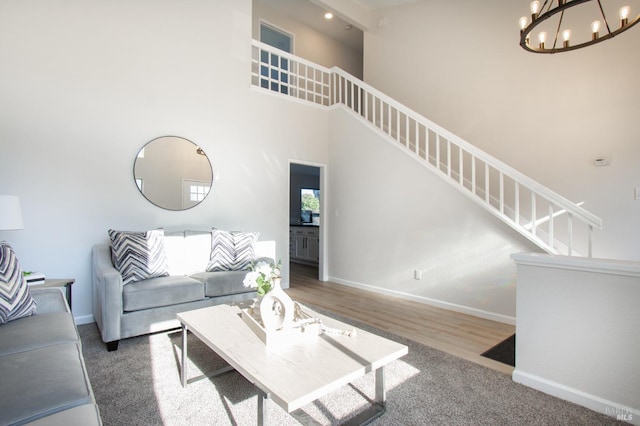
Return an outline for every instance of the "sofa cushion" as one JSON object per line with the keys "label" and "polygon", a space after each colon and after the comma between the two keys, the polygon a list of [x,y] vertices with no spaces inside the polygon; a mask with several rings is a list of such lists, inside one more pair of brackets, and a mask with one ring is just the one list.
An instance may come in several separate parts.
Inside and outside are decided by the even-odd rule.
{"label": "sofa cushion", "polygon": [[167,276],[163,277],[152,278],[132,283],[123,287],[123,307],[124,311],[134,311],[195,301],[204,299],[204,284],[197,280],[184,276]]}
{"label": "sofa cushion", "polygon": [[74,323],[72,315],[67,312],[57,312],[59,313],[42,314],[38,314],[16,320],[0,326],[0,356],[22,352],[57,344],[64,343],[77,343],[79,339]]}
{"label": "sofa cushion", "polygon": [[86,376],[79,345],[70,343],[51,346],[20,353],[3,356],[0,365],[0,396],[0,424],[11,424],[21,421],[32,421],[62,410],[89,403],[93,403],[89,382]]}
{"label": "sofa cushion", "polygon": [[28,423],[28,425],[35,426],[51,426],[55,425],[66,426],[97,426],[102,425],[102,423],[97,405],[93,404],[85,404],[59,412],[41,419]]}
{"label": "sofa cushion", "polygon": [[124,285],[149,278],[165,276],[168,275],[166,255],[164,245],[164,230],[154,230],[143,232],[136,232],[109,230],[108,233],[112,243],[112,253],[114,266],[121,273]]}
{"label": "sofa cushion", "polygon": [[227,295],[250,292],[255,292],[255,288],[248,288],[243,285],[243,281],[248,271],[219,271],[217,272],[202,272],[191,275],[191,277],[204,283],[204,294],[208,297],[213,297]]}
{"label": "sofa cushion", "polygon": [[251,263],[254,259],[255,244],[260,233],[254,232],[230,232],[219,230],[214,228],[212,231],[210,260],[206,270],[207,272],[224,271],[238,271],[248,269]]}
{"label": "sofa cushion", "polygon": [[13,249],[5,240],[0,243],[0,324],[20,318],[32,315],[36,310],[36,303],[31,296],[29,288],[24,277],[17,258]]}

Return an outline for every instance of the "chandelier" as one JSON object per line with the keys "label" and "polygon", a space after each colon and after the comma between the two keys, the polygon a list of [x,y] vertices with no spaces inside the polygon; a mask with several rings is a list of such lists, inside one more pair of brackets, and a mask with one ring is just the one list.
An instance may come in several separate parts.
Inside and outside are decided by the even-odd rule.
{"label": "chandelier", "polygon": [[[557,4],[554,8],[555,0],[546,0],[542,3],[536,0],[530,3],[531,19],[522,16],[519,21],[520,27],[520,46],[526,50],[535,53],[552,53],[569,51],[589,46],[610,39],[632,27],[640,21],[640,13],[632,20],[628,20],[631,11],[629,6],[622,6],[617,12],[619,19],[619,27],[612,29],[600,0],[557,0]],[[584,25],[577,23],[578,27],[574,27],[575,32],[582,36],[577,43],[572,40],[572,30],[569,25],[576,25],[576,17],[583,21],[587,17]],[[585,4],[579,12],[570,17],[568,9]],[[532,41],[531,36],[537,27],[536,38]],[[552,39],[547,37],[548,31],[555,34]],[[593,6],[591,11],[587,6],[589,2]],[[556,25],[554,21],[559,17]],[[612,11],[607,10],[610,16]],[[587,23],[593,18],[590,25]]]}

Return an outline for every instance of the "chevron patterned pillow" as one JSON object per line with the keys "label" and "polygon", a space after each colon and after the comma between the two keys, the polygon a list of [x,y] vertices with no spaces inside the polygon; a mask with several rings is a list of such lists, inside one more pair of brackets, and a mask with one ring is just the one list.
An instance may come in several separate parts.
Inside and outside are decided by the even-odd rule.
{"label": "chevron patterned pillow", "polygon": [[223,271],[235,271],[248,269],[255,257],[254,252],[254,247],[259,235],[257,232],[230,232],[219,230],[214,228],[212,231],[212,242],[210,259],[207,269],[208,272]]}
{"label": "chevron patterned pillow", "polygon": [[13,249],[5,240],[0,243],[0,324],[13,320],[34,314],[36,311],[36,301],[31,297],[29,288],[24,277],[17,258]]}
{"label": "chevron patterned pillow", "polygon": [[131,232],[125,231],[109,230],[108,233],[112,243],[112,258],[115,268],[121,273],[124,285],[149,278],[165,276],[169,275],[168,272],[167,261],[164,244],[164,230],[153,230],[145,232]]}

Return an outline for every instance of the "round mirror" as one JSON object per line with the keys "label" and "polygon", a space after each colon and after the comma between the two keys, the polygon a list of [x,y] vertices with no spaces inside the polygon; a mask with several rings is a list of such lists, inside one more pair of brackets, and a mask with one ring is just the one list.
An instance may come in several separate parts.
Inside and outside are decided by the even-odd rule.
{"label": "round mirror", "polygon": [[155,139],[147,143],[138,153],[134,163],[134,176],[137,187],[147,200],[159,207],[170,210],[185,210],[195,206],[204,200],[211,189],[213,173],[211,164],[207,156],[202,149],[192,142],[184,138],[172,136],[163,136]]}

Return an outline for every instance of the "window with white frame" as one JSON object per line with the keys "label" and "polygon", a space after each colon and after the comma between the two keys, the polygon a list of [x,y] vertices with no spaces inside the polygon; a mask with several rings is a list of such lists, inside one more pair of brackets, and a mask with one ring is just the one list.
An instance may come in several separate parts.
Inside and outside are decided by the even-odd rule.
{"label": "window with white frame", "polygon": [[197,185],[194,184],[190,185],[189,197],[191,201],[195,202],[199,202],[203,200],[204,200],[210,189],[210,186],[204,185]]}

